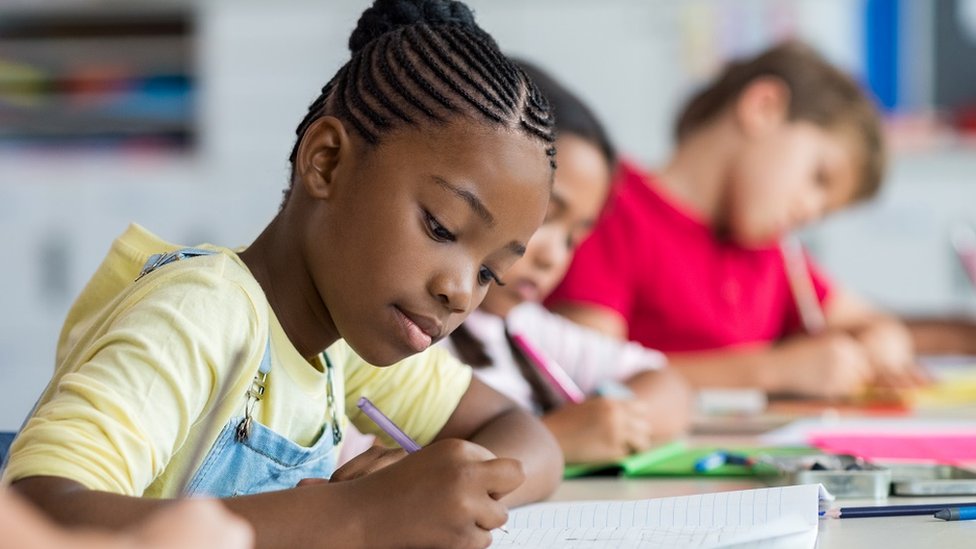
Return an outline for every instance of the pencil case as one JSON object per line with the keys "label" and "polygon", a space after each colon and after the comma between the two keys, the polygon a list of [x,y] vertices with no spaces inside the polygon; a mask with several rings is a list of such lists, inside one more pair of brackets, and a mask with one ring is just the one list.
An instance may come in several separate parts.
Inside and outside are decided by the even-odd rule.
{"label": "pencil case", "polygon": [[866,498],[883,499],[889,495],[893,472],[888,468],[871,463],[850,455],[843,454],[837,455],[821,454],[795,457],[768,458],[767,463],[776,467],[780,472],[780,481],[787,484],[803,484],[820,483],[832,494],[839,498]]}

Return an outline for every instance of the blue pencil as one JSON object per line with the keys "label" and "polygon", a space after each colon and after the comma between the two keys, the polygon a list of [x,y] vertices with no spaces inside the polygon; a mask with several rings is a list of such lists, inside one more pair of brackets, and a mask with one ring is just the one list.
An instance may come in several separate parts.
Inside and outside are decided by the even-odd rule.
{"label": "blue pencil", "polygon": [[826,511],[824,516],[835,518],[857,518],[876,517],[922,515],[931,515],[947,508],[971,508],[976,512],[976,502],[948,503],[940,503],[909,505],[875,506],[857,507],[845,507]]}

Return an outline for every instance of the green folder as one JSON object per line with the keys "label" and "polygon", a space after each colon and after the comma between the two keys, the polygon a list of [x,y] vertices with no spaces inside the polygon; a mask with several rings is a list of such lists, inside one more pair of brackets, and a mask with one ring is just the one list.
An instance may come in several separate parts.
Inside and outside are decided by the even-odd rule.
{"label": "green folder", "polygon": [[[590,464],[570,464],[565,467],[564,478],[574,478],[584,476],[604,475],[632,477],[671,476],[749,477],[779,474],[777,468],[760,460],[767,457],[796,457],[820,454],[819,449],[803,446],[771,447],[745,446],[728,446],[690,447],[683,441],[675,441],[612,463]],[[695,472],[695,463],[702,458],[719,450],[726,451],[754,458],[761,461],[754,466],[738,465],[722,465],[706,472]]]}

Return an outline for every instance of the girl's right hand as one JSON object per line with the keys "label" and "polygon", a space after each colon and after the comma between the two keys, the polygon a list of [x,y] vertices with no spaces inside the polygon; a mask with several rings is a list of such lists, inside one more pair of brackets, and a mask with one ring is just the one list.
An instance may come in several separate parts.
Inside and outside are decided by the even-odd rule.
{"label": "girl's right hand", "polygon": [[652,414],[648,403],[635,399],[615,399],[595,397],[578,404],[567,404],[549,413],[542,418],[543,422],[556,438],[562,448],[567,463],[591,463],[617,460],[633,453],[647,449],[651,444],[653,431],[651,420]]}
{"label": "girl's right hand", "polygon": [[362,509],[364,540],[364,547],[426,547],[450,549],[483,548],[492,544],[491,530],[503,526],[508,516],[508,508],[497,500],[522,485],[525,479],[521,463],[513,459],[499,458],[479,445],[461,439],[447,439],[436,442],[370,475],[341,483],[361,494],[361,499],[349,503]]}
{"label": "girl's right hand", "polygon": [[830,399],[854,396],[864,391],[875,375],[869,356],[862,344],[849,334],[841,332],[830,332],[816,336],[798,336],[783,343],[777,347],[776,359],[769,366],[776,371],[770,377],[778,381],[771,384],[771,391]]}

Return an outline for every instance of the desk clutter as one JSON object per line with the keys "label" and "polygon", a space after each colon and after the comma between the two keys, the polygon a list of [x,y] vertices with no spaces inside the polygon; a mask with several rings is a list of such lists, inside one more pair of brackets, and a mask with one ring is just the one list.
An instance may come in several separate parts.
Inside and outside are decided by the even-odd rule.
{"label": "desk clutter", "polygon": [[[836,497],[882,499],[890,495],[905,496],[976,495],[976,470],[969,468],[976,463],[976,428],[968,412],[976,403],[976,375],[970,356],[967,360],[929,361],[925,364],[934,381],[930,386],[903,393],[872,394],[855,402],[806,404],[765,402],[750,391],[728,391],[706,394],[699,403],[701,416],[695,427],[694,443],[682,440],[666,443],[613,463],[567,465],[565,478],[596,475],[634,478],[685,477],[756,478],[769,485],[822,484]],[[719,439],[720,444],[707,443],[710,437]]]}
{"label": "desk clutter", "polygon": [[568,465],[565,474],[566,478],[597,475],[635,478],[646,477],[755,477],[769,485],[821,484],[834,495],[841,498],[868,498],[881,499],[891,495],[976,495],[976,472],[957,466],[943,463],[874,461],[850,454],[834,453],[812,446],[691,446],[678,440],[614,463]]}

